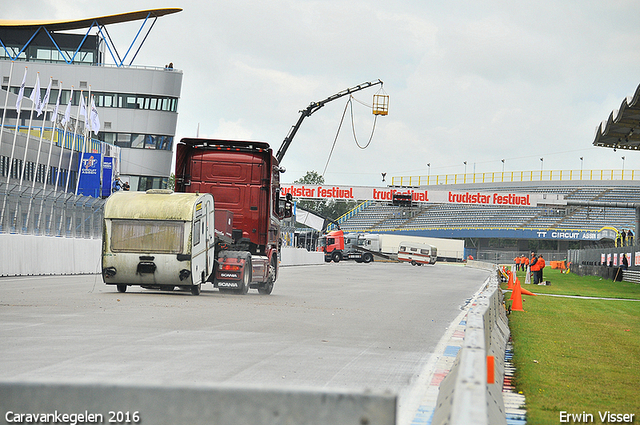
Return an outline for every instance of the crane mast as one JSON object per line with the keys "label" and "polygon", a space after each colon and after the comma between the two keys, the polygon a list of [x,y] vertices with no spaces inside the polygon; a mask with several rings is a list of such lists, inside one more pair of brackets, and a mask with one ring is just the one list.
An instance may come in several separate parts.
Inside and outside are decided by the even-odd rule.
{"label": "crane mast", "polygon": [[349,94],[383,83],[379,78],[377,81],[367,82],[351,88],[346,89],[323,100],[318,102],[313,102],[305,109],[299,112],[301,115],[296,123],[285,138],[278,151],[276,157],[279,163],[281,162],[293,139],[300,127],[304,119],[323,107],[325,104]]}

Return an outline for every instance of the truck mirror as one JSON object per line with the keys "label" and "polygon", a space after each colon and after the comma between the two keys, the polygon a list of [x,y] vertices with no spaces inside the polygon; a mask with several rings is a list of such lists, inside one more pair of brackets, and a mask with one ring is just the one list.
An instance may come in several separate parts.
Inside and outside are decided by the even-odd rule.
{"label": "truck mirror", "polygon": [[287,193],[285,199],[284,214],[285,218],[288,218],[293,216],[293,204],[292,200],[293,198],[291,194],[292,193]]}

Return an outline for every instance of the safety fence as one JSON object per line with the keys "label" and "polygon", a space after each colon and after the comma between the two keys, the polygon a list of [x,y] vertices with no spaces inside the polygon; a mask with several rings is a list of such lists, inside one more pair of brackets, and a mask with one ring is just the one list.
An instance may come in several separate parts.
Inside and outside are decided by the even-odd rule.
{"label": "safety fence", "polygon": [[496,264],[474,261],[468,261],[468,266],[492,270],[491,274],[467,315],[464,340],[452,368],[440,385],[437,404],[432,421],[432,425],[507,424],[502,391],[505,369],[504,361],[506,348],[510,333],[503,303],[503,295],[499,284]]}
{"label": "safety fence", "polygon": [[552,170],[472,173],[451,174],[418,176],[400,176],[392,178],[392,186],[450,185],[455,184],[486,183],[524,182],[547,181],[579,181],[583,180],[594,181],[617,181],[622,180],[635,181],[640,180],[640,170]]}
{"label": "safety fence", "polygon": [[78,195],[66,192],[59,192],[52,189],[34,188],[28,185],[22,186],[15,184],[3,184],[0,187],[0,233],[4,233],[79,238],[101,238],[104,199]]}

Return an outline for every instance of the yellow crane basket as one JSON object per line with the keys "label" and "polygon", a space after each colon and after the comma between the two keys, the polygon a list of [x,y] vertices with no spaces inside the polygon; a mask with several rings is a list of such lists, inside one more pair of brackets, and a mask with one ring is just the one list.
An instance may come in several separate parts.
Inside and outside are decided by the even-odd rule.
{"label": "yellow crane basket", "polygon": [[381,89],[378,93],[374,94],[373,99],[373,115],[381,115],[386,116],[388,113],[389,100],[389,96]]}

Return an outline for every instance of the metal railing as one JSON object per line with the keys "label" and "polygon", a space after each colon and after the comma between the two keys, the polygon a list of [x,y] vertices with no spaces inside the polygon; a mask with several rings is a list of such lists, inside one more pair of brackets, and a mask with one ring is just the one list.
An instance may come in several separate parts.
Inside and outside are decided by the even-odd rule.
{"label": "metal railing", "polygon": [[410,176],[392,177],[392,186],[409,186],[442,185],[481,183],[492,183],[550,181],[617,181],[624,180],[633,181],[640,180],[640,170],[541,170],[539,171],[521,171],[453,174],[418,176]]}
{"label": "metal railing", "polygon": [[21,187],[16,184],[9,184],[1,183],[0,188],[0,233],[24,234],[33,235],[56,236],[76,238],[101,238],[104,199],[84,196],[65,192],[56,192],[52,189],[48,190],[40,189],[34,190],[30,187]]}

